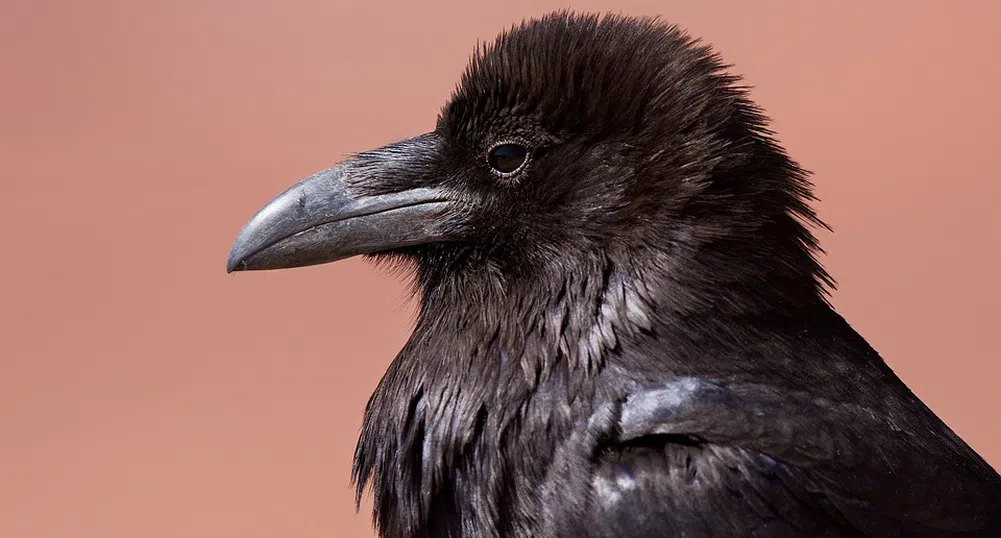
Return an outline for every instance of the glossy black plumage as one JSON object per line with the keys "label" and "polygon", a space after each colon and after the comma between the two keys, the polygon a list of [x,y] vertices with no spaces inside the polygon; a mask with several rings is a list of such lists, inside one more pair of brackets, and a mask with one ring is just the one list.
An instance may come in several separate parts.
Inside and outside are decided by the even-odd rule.
{"label": "glossy black plumage", "polygon": [[[417,191],[425,242],[413,231],[365,251],[413,267],[422,308],[413,333],[369,401],[353,467],[359,494],[370,484],[374,488],[376,522],[383,537],[562,537],[855,536],[974,537],[1001,536],[1001,477],[916,398],[873,350],[825,301],[831,280],[813,256],[818,247],[808,225],[822,225],[808,206],[812,195],[808,177],[769,136],[765,119],[710,49],[658,20],[559,12],[517,26],[477,53],[431,134],[356,156],[336,172],[356,199],[394,200]],[[276,223],[263,241],[258,225],[249,225],[234,248],[230,269],[316,264],[358,253],[358,248],[317,246],[321,239]],[[514,141],[530,149],[529,162],[512,177],[491,173],[488,153],[495,144]],[[325,217],[326,237],[352,238]],[[280,235],[299,243],[274,243]]]}

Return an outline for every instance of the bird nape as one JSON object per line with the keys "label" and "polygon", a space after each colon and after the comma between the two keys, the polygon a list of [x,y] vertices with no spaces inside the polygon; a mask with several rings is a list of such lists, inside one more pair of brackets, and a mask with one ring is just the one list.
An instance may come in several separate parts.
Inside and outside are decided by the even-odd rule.
{"label": "bird nape", "polygon": [[832,282],[817,260],[809,177],[770,136],[766,119],[712,49],[659,19],[586,15],[562,11],[516,25],[476,52],[431,133],[358,154],[295,185],[262,208],[238,235],[229,257],[228,271],[276,269],[325,263],[362,254],[411,267],[421,306],[413,333],[368,401],[352,469],[359,496],[372,485],[375,524],[383,537],[551,537],[868,536],[1001,537],[1001,477],[917,398],[826,300]]}

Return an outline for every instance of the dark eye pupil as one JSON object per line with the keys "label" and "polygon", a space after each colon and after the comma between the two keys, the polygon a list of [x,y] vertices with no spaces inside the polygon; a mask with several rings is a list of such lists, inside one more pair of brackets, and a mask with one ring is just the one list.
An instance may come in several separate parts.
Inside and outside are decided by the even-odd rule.
{"label": "dark eye pupil", "polygon": [[513,172],[523,165],[526,159],[528,152],[526,148],[518,144],[503,144],[494,148],[491,152],[488,159],[491,167],[502,173],[508,173]]}

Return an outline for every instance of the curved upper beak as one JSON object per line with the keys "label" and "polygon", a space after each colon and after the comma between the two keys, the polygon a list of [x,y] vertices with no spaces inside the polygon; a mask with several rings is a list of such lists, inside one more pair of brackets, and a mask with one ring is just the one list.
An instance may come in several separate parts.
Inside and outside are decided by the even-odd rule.
{"label": "curved upper beak", "polygon": [[[434,178],[419,176],[428,173],[429,154],[437,148],[433,135],[425,135],[366,153],[304,179],[276,197],[256,213],[237,236],[227,259],[227,272],[298,267],[332,262],[354,256],[433,242],[458,240],[460,234],[455,222],[457,201],[445,188],[424,186],[404,187],[389,189],[390,185],[434,185]],[[379,192],[384,194],[366,194],[360,191]]]}

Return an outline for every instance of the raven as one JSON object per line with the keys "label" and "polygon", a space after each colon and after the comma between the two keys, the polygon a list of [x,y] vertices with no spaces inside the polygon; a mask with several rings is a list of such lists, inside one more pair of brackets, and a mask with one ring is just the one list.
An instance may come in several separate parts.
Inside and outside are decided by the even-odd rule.
{"label": "raven", "polygon": [[809,206],[814,199],[809,175],[774,141],[763,113],[712,47],[658,18],[585,14],[564,10],[515,24],[476,51],[431,132],[353,156],[296,184],[261,209],[240,232],[229,255],[227,271],[291,268],[366,255],[412,270],[420,307],[413,333],[369,399],[351,473],[359,496],[372,484],[375,524],[382,537],[792,537],[1001,537],[1001,477],[911,392],[866,341],[829,304],[833,281],[820,264],[813,228],[826,227]]}

